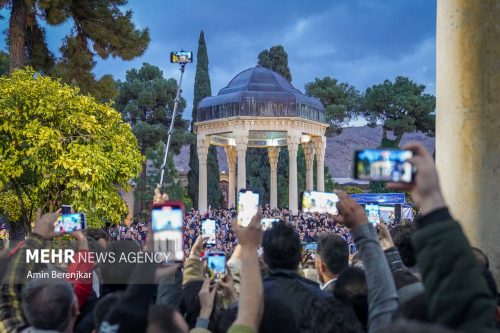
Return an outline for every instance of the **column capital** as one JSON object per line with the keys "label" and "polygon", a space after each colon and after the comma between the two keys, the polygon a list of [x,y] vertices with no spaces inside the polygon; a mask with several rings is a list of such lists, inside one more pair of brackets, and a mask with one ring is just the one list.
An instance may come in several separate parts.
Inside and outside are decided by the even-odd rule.
{"label": "column capital", "polygon": [[210,145],[208,138],[206,136],[202,137],[198,137],[197,140],[197,150],[198,158],[200,162],[200,164],[206,164],[207,160],[208,152]]}
{"label": "column capital", "polygon": [[276,169],[279,157],[280,149],[281,151],[280,147],[269,147],[267,148],[268,152],[268,156],[270,164],[271,169]]}
{"label": "column capital", "polygon": [[313,145],[317,160],[319,161],[323,161],[324,159],[325,154],[326,150],[326,137],[322,136],[320,137],[314,137],[312,140]]}
{"label": "column capital", "polygon": [[312,142],[307,142],[302,144],[303,149],[305,157],[306,167],[309,168],[313,166],[315,152],[314,143]]}
{"label": "column capital", "polygon": [[234,146],[225,146],[224,149],[226,153],[228,164],[228,168],[229,170],[233,170],[235,169],[236,157],[236,150]]}
{"label": "column capital", "polygon": [[287,132],[287,144],[290,158],[296,160],[297,156],[298,146],[300,144],[301,134],[300,132],[293,130]]}

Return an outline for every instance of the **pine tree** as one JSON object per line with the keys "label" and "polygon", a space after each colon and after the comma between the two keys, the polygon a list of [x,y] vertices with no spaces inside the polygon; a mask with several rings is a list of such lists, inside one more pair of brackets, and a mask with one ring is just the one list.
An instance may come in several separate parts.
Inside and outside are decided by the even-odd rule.
{"label": "pine tree", "polygon": [[9,69],[9,58],[8,54],[2,51],[0,51],[0,75],[3,75],[8,73]]}
{"label": "pine tree", "polygon": [[283,46],[277,45],[272,47],[268,50],[264,50],[258,54],[258,64],[264,67],[272,70],[276,72],[282,76],[290,82],[292,81],[292,76],[288,64],[288,55],[285,50]]}
{"label": "pine tree", "polygon": [[[283,46],[277,45],[267,50],[260,52],[258,56],[258,64],[276,72],[291,82],[292,78],[288,64],[288,56]],[[289,157],[287,147],[281,147],[278,164],[278,207],[288,207],[289,185]],[[262,151],[247,153],[247,164],[259,168],[246,173],[252,175],[249,178],[251,184],[257,184],[263,182],[261,187],[268,190],[270,187],[268,178],[258,179],[270,174],[270,169],[269,162],[265,163],[261,155],[268,152]],[[305,159],[303,151],[300,146],[297,157],[297,180],[299,193],[305,189]]]}
{"label": "pine tree", "polygon": [[[133,131],[137,138],[143,157],[147,154],[149,149],[154,149],[160,142],[166,142],[172,112],[177,89],[177,83],[175,79],[166,80],[158,67],[145,63],[140,70],[133,69],[126,72],[126,82],[119,82],[120,92],[116,102],[116,107],[122,114],[123,119],[131,125]],[[181,98],[175,120],[171,143],[171,151],[178,154],[186,141],[186,131],[188,127],[188,122],[182,119],[182,113],[186,104],[185,100]],[[140,177],[135,191],[136,211],[141,212],[147,208],[150,201],[150,192],[147,187],[148,171],[148,162],[144,160]]]}
{"label": "pine tree", "polygon": [[[211,86],[208,68],[208,54],[203,31],[201,31],[199,37],[197,57],[197,62],[195,78],[191,130],[194,124],[197,120],[197,105],[203,98],[211,96]],[[220,186],[220,178],[219,167],[217,157],[217,152],[215,147],[210,147],[207,160],[208,190],[208,204],[214,207],[221,207],[223,203],[223,195]],[[189,162],[190,170],[188,174],[188,192],[193,202],[194,207],[198,207],[199,164],[198,160],[196,142],[190,145],[190,157]]]}
{"label": "pine tree", "polygon": [[[143,54],[149,43],[149,32],[147,28],[142,30],[136,28],[132,20],[132,11],[128,10],[124,12],[120,9],[127,4],[127,0],[71,0],[67,1],[17,0],[2,0],[0,4],[0,9],[4,7],[10,8],[10,21],[8,35],[10,62],[10,71],[29,64],[37,70],[60,78],[66,83],[78,86],[85,93],[95,94],[98,99],[105,100],[115,97],[117,90],[109,76],[96,80],[92,73],[95,63],[94,56],[105,59],[110,56],[130,60]],[[73,27],[65,39],[61,48],[62,57],[54,69],[55,57],[47,47],[44,24],[51,26],[58,26],[68,21],[73,22]]]}

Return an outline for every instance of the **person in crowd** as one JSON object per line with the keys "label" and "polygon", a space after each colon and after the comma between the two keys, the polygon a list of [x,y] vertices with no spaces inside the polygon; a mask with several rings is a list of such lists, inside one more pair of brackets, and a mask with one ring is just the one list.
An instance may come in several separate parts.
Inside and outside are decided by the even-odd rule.
{"label": "person in crowd", "polygon": [[39,265],[34,260],[26,261],[26,250],[40,250],[45,248],[47,241],[55,237],[54,224],[58,217],[58,213],[49,213],[44,215],[36,222],[32,232],[14,255],[10,262],[4,279],[0,287],[0,332],[16,332],[24,330],[26,332],[35,332],[39,330],[49,330],[55,332],[72,332],[79,310],[78,298],[69,282],[62,279],[35,279],[29,280],[28,274],[38,272]]}
{"label": "person in crowd", "polygon": [[395,246],[399,252],[403,263],[412,273],[418,274],[418,269],[416,265],[416,260],[413,247],[411,240],[412,235],[416,230],[416,224],[409,222],[402,222],[404,223],[397,224],[392,228],[390,229],[390,233],[393,240]]}
{"label": "person in crowd", "polygon": [[[301,260],[301,243],[298,234],[292,225],[283,221],[279,221],[264,232],[262,244],[264,262],[269,266],[269,271],[268,276],[264,278],[264,294],[266,299],[270,299],[282,304],[287,307],[292,314],[298,328],[303,319],[303,309],[311,306],[316,299],[326,297],[328,295],[320,289],[318,284],[303,277],[298,272],[299,264]],[[265,309],[265,311],[272,311],[272,309]]]}
{"label": "person in crowd", "polygon": [[329,292],[333,292],[337,278],[341,271],[348,267],[349,259],[349,247],[345,239],[340,236],[330,233],[323,233],[318,236],[317,243],[317,252],[315,258],[315,266],[318,273],[319,280],[321,283],[321,289]]}
{"label": "person in crowd", "polygon": [[439,179],[432,157],[422,144],[415,143],[407,145],[402,149],[413,150],[414,156],[410,161],[417,171],[414,182],[410,184],[396,183],[388,184],[388,189],[409,191],[414,202],[421,210],[421,216],[417,221],[417,229],[412,236],[412,242],[417,262],[425,288],[429,318],[431,322],[464,332],[496,332],[496,305],[467,240],[459,224],[451,217],[443,197],[439,183]]}

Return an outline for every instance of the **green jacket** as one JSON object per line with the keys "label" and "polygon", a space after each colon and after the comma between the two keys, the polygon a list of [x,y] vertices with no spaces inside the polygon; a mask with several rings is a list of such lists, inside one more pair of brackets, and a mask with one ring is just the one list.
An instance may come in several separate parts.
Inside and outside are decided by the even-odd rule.
{"label": "green jacket", "polygon": [[475,333],[484,332],[496,332],[495,323],[496,304],[489,290],[460,225],[452,219],[447,209],[443,208],[421,218],[418,222],[418,229],[413,236],[412,241],[416,253],[418,265],[422,273],[427,300],[428,314],[431,321],[465,332]]}

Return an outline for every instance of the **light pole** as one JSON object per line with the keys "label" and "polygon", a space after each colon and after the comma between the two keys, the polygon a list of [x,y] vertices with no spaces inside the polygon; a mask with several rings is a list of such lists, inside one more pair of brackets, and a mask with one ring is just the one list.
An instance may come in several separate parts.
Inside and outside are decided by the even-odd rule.
{"label": "light pole", "polygon": [[170,143],[175,121],[175,118],[182,90],[181,88],[183,76],[185,69],[185,64],[192,62],[192,52],[179,51],[181,52],[171,52],[171,63],[179,63],[180,67],[181,74],[174,102],[174,107],[171,121],[168,133],[167,142],[165,148],[165,153],[162,166],[161,167],[161,173],[159,185],[160,190],[163,184],[163,183]]}

